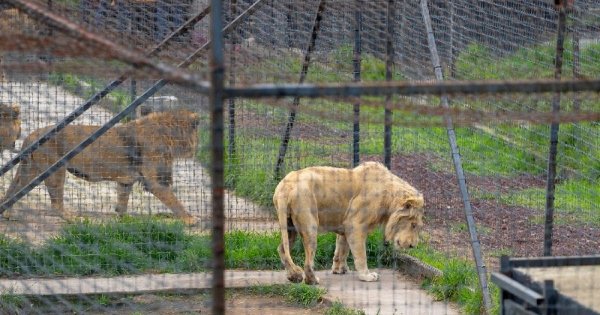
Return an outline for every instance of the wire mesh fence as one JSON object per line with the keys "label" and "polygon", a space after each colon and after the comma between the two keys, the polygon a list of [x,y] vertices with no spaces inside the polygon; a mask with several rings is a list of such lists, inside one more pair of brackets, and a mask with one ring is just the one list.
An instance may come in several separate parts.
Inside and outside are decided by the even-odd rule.
{"label": "wire mesh fence", "polygon": [[[501,266],[500,257],[589,256],[588,263],[600,254],[600,140],[600,68],[600,6],[593,1],[387,1],[157,0],[46,0],[7,0],[0,3],[0,88],[1,208],[0,307],[4,313],[145,313],[210,312],[294,314],[342,312],[436,314],[513,312],[510,296],[521,306],[528,299],[487,279],[496,270],[538,293],[527,308],[535,312],[600,312],[596,299],[598,268],[577,263],[544,265],[576,279],[545,288],[550,273],[534,262]],[[315,283],[310,266],[311,225],[343,236],[345,243],[331,233],[319,235],[312,266],[321,283],[317,286],[287,284],[295,278],[279,247],[281,223],[289,235],[300,233],[302,241],[290,242],[291,258],[304,270],[306,282]],[[279,222],[273,197],[286,174],[310,174],[288,181],[290,205]],[[374,175],[349,175],[348,169],[369,161],[381,162],[385,171]],[[396,218],[406,208],[408,192],[423,194],[424,211]],[[316,166],[339,167],[311,190],[298,190],[324,175],[314,171],[292,172]],[[318,219],[300,211],[313,195]],[[548,304],[551,288],[566,303]],[[397,222],[397,234],[386,232],[389,220]],[[318,202],[327,198],[340,204],[327,207]],[[221,22],[216,18],[208,13],[221,7]],[[224,276],[227,295],[221,290],[220,275]],[[419,245],[405,240],[419,234]],[[395,194],[397,180],[407,185]],[[342,260],[350,250],[347,271]],[[384,244],[397,241],[401,250]]]}

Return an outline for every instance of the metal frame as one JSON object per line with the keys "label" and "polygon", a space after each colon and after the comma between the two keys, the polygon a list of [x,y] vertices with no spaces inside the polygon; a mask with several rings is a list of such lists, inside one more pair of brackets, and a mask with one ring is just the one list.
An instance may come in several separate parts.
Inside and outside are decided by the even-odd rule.
{"label": "metal frame", "polygon": [[501,257],[501,271],[492,273],[491,279],[500,289],[501,293],[500,304],[500,315],[569,314],[600,314],[582,305],[572,298],[566,296],[556,289],[552,280],[547,280],[542,283],[532,281],[530,277],[515,268],[537,268],[544,267],[557,268],[567,266],[587,266],[600,265],[600,255],[593,255],[589,256],[551,257],[521,258],[510,258],[506,256]]}
{"label": "metal frame", "polygon": [[[478,278],[486,312],[491,312],[492,304],[488,286],[487,269],[483,257],[477,229],[470,199],[470,195],[467,186],[465,174],[463,168],[452,117],[448,115],[444,115],[449,144],[457,180],[461,196],[463,202],[465,219],[469,232],[471,247],[477,270]],[[433,31],[427,0],[421,0],[422,15],[427,32],[428,45],[431,53],[431,60],[433,65],[435,76],[438,81],[443,81],[444,79]],[[448,95],[441,95],[441,106],[446,109],[450,108]]]}
{"label": "metal frame", "polygon": [[[555,187],[555,182],[557,163],[559,122],[553,122],[550,127],[550,140],[548,156],[546,196],[545,218],[544,237],[544,242],[543,251],[545,256],[550,256],[552,253],[552,242],[554,211]],[[555,69],[554,78],[560,81],[562,74],[562,70],[564,47],[564,41],[566,29],[566,9],[563,5],[558,8],[558,14],[557,37],[555,59]],[[557,115],[560,111],[561,93],[557,92],[553,97],[552,102],[552,113]]]}

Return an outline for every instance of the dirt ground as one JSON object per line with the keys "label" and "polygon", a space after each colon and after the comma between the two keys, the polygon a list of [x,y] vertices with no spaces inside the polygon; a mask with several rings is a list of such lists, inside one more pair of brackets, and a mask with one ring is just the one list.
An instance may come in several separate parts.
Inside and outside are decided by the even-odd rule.
{"label": "dirt ground", "polygon": [[[24,313],[55,314],[74,314],[105,315],[109,314],[122,315],[137,315],[146,314],[150,315],[205,314],[212,314],[211,297],[208,293],[183,293],[179,294],[147,294],[123,297],[111,297],[103,296],[89,297],[86,301],[81,299],[74,301],[63,298],[51,302],[47,300],[40,305],[28,305],[19,310]],[[244,293],[242,290],[235,292],[229,292],[226,301],[226,314],[269,315],[295,315],[324,314],[329,307],[327,303],[321,302],[314,306],[306,308],[289,302],[282,297],[263,296]],[[6,308],[0,309],[3,314],[11,314],[11,310]]]}
{"label": "dirt ground", "polygon": [[[502,253],[512,256],[541,256],[543,252],[544,229],[543,220],[543,211],[525,207],[502,204],[493,199],[478,199],[473,192],[497,194],[535,187],[545,188],[545,180],[543,176],[522,175],[514,178],[474,176],[467,176],[468,189],[471,194],[471,202],[482,248],[490,271],[496,270],[499,258]],[[409,182],[423,193],[426,201],[426,231],[430,234],[429,241],[431,245],[440,250],[457,254],[471,255],[470,237],[465,222],[464,208],[454,171],[450,169],[444,172],[432,171],[428,165],[435,161],[434,157],[423,154],[392,156],[392,171]],[[573,220],[561,220],[565,222],[555,223],[553,233],[553,255],[561,256],[598,254],[600,249],[600,227]]]}

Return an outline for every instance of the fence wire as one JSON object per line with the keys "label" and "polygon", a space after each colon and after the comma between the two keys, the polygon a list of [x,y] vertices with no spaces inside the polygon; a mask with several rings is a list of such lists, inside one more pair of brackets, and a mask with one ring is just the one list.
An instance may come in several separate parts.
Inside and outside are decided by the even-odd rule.
{"label": "fence wire", "polygon": [[[470,314],[512,312],[520,306],[541,314],[548,310],[600,313],[599,295],[600,213],[600,89],[600,5],[591,0],[565,1],[566,23],[561,82],[554,82],[559,11],[556,3],[545,1],[426,1],[443,81],[438,83],[420,1],[308,0],[223,0],[224,123],[215,130],[224,133],[224,158],[215,164],[213,158],[215,126],[210,63],[211,31],[210,0],[13,0],[0,2],[0,141],[2,173],[0,179],[0,232],[0,311],[7,314],[90,313],[206,313],[224,308],[229,314],[283,314],[363,311],[367,314]],[[321,281],[318,286],[290,285],[279,254],[280,229],[272,197],[280,180],[290,172],[314,166],[349,168],[368,161],[384,162],[392,172],[423,194],[425,213],[418,247],[396,250],[385,246],[384,227],[374,229],[366,242],[367,268],[380,274],[379,282],[365,282],[353,248],[347,275],[331,274],[336,241],[333,232],[319,236],[313,267]],[[224,301],[212,292],[214,212],[211,173],[223,162],[224,249],[226,294]],[[553,198],[552,257],[534,258],[544,254],[550,136],[551,123],[559,125]],[[101,126],[117,118],[123,118],[57,171],[22,197],[17,192]],[[309,234],[301,234],[302,241],[291,245],[293,261],[303,268]],[[326,180],[320,199],[347,181],[338,174]],[[57,123],[60,128],[26,154],[20,153]],[[364,178],[359,187],[377,187],[386,180]],[[473,230],[481,247],[482,263],[474,257]],[[465,197],[469,201],[475,226],[465,219]],[[483,267],[485,280],[496,270],[489,287],[476,275]],[[448,134],[455,136],[458,152],[452,154]],[[366,195],[375,204],[384,192]],[[300,218],[289,218],[298,230],[302,229]],[[552,107],[560,90],[560,111]],[[431,267],[416,268],[415,258]],[[464,175],[456,172],[458,156]]]}

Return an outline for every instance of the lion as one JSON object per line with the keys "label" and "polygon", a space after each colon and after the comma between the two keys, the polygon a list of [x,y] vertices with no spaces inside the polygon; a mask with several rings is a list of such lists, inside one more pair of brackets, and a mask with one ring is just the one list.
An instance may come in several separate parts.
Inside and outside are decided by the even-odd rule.
{"label": "lion", "polygon": [[[186,224],[191,225],[196,224],[196,219],[187,212],[172,190],[172,166],[175,158],[188,158],[194,156],[198,142],[198,128],[200,120],[198,114],[187,110],[153,113],[141,118],[112,128],[44,181],[51,200],[51,208],[69,222],[75,216],[64,209],[63,197],[66,171],[89,182],[110,181],[117,182],[117,203],[115,209],[118,214],[122,215],[126,212],[129,196],[135,182],[141,182],[144,188],[155,196]],[[4,198],[0,204],[16,193],[70,150],[99,128],[99,126],[83,125],[69,125],[21,162],[14,178]],[[49,126],[35,131],[24,140],[23,147],[27,146],[51,128]],[[10,218],[8,210],[3,216]]]}
{"label": "lion", "polygon": [[0,103],[0,152],[4,150],[15,150],[15,143],[16,139],[20,137],[21,131],[20,110],[17,105],[9,105],[4,103]]}
{"label": "lion", "polygon": [[[282,239],[278,249],[281,260],[287,272],[287,278],[293,282],[300,282],[304,279],[306,284],[319,284],[319,279],[315,276],[313,268],[318,233],[333,232],[337,234],[332,270],[333,274],[343,274],[348,271],[347,258],[351,250],[359,279],[363,281],[377,281],[380,275],[367,269],[366,240],[368,233],[381,224],[385,224],[385,240],[392,243],[396,249],[417,246],[419,232],[423,225],[424,205],[423,195],[408,183],[392,173],[379,162],[365,162],[352,169],[317,166],[290,172],[279,183],[274,191],[273,200],[277,213]],[[293,262],[289,251],[299,233],[302,238],[305,254],[304,271]]]}

